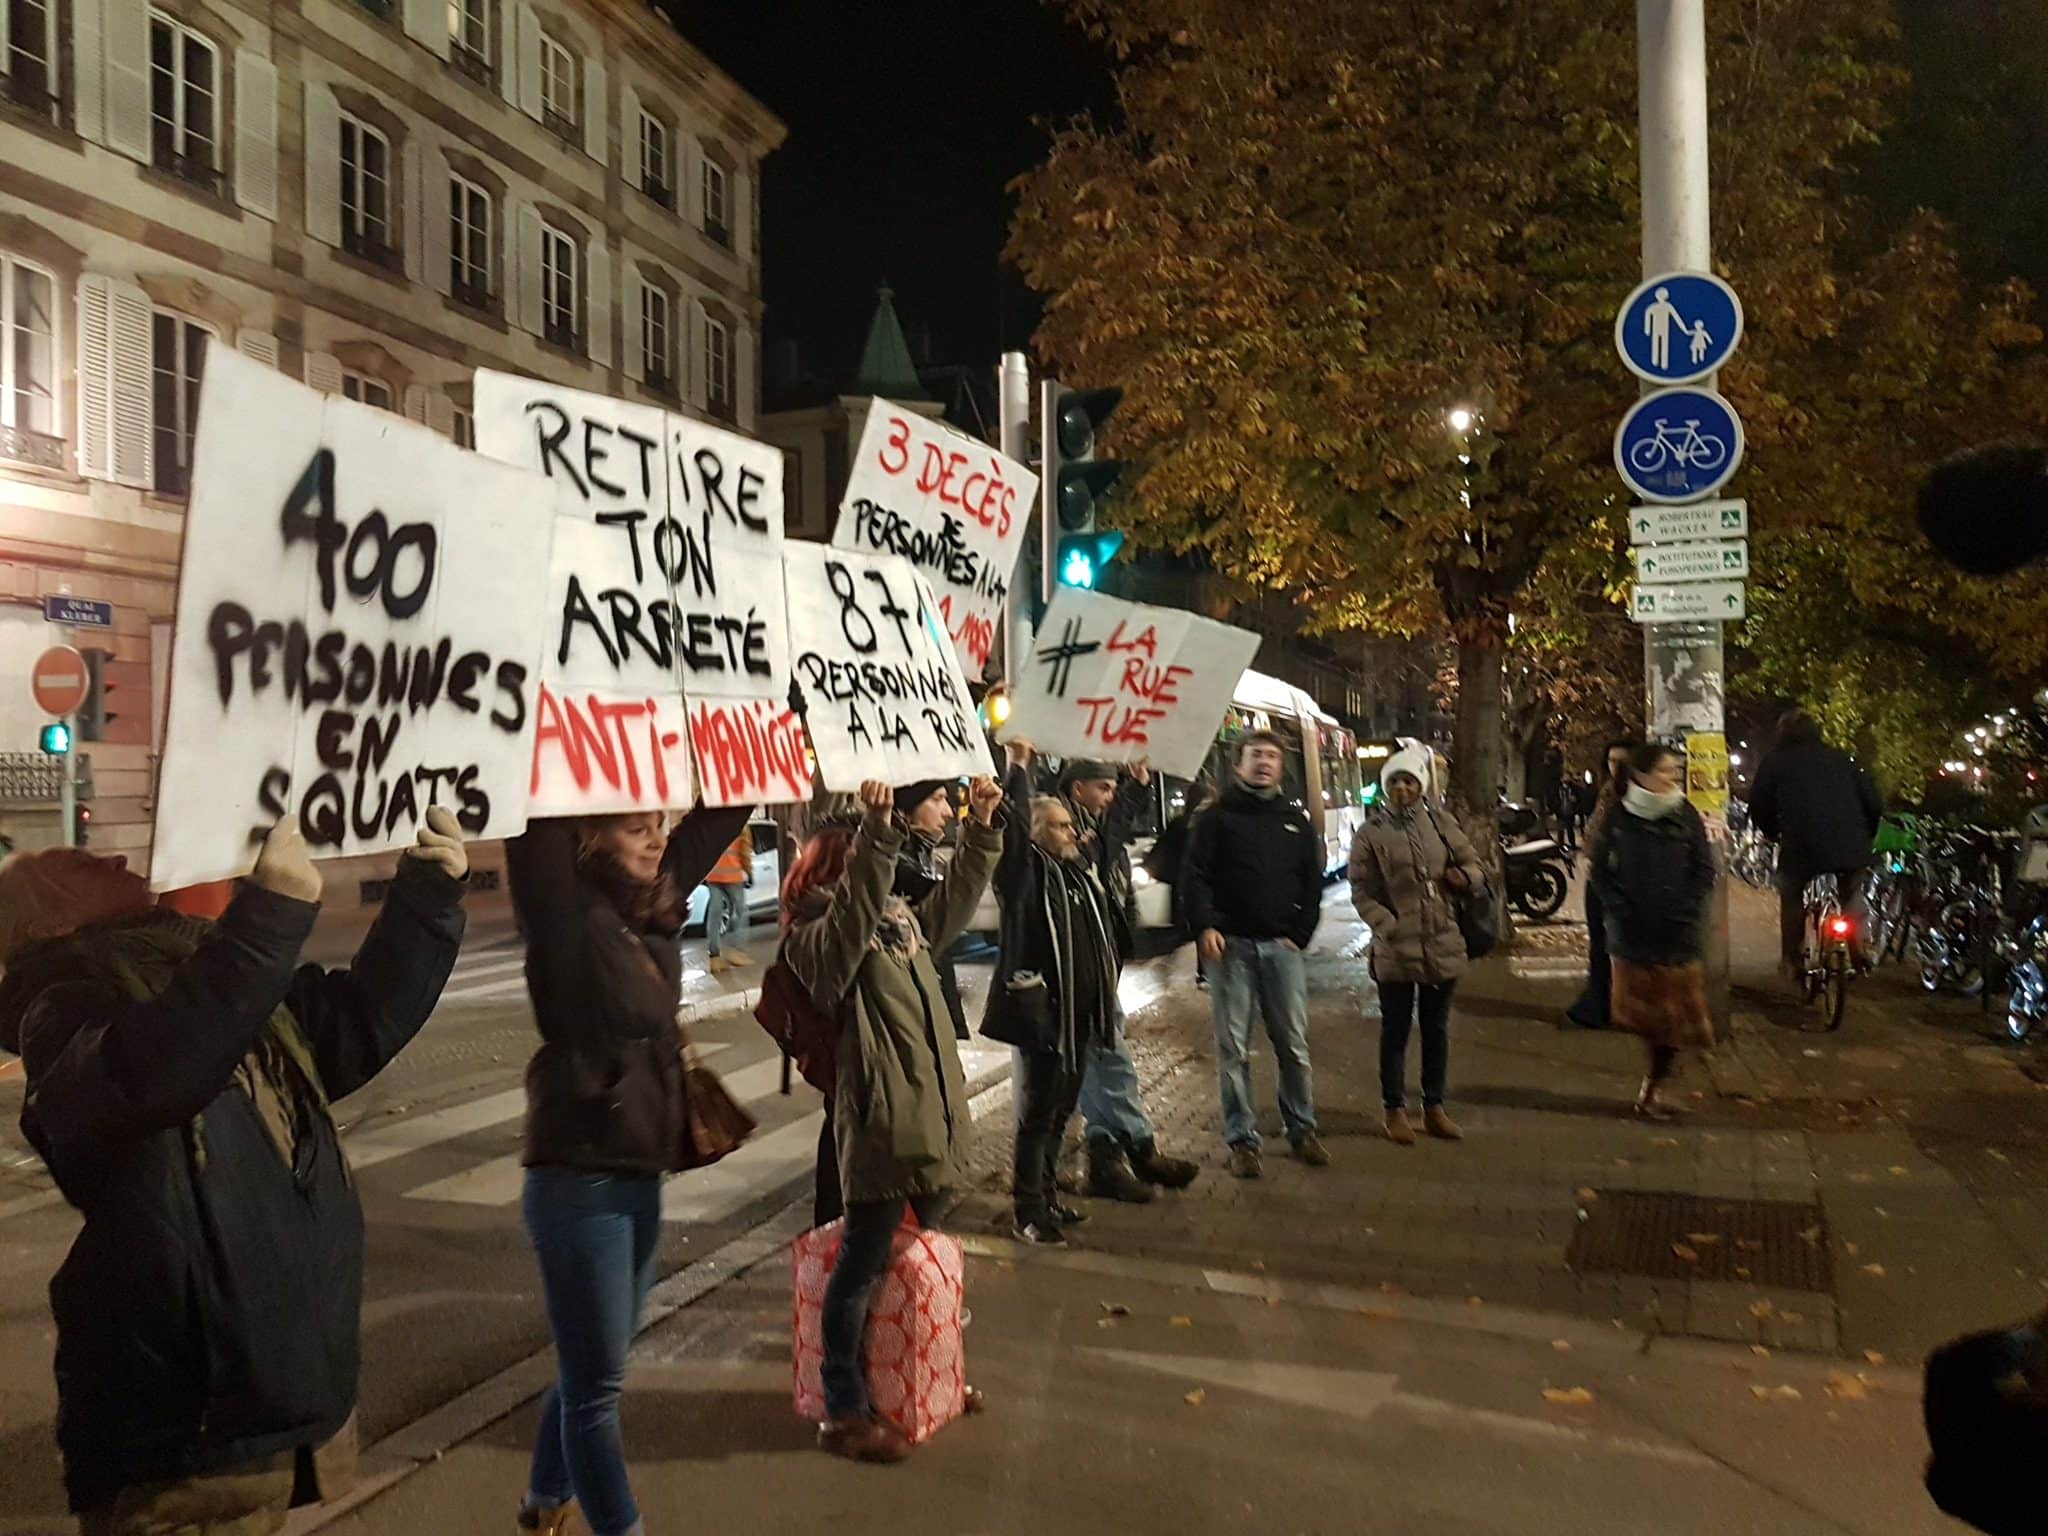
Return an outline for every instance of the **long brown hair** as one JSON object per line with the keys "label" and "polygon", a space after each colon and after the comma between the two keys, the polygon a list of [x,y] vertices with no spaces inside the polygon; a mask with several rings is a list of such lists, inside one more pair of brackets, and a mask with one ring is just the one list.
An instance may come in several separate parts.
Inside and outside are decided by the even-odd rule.
{"label": "long brown hair", "polygon": [[577,819],[577,867],[579,876],[600,890],[628,923],[645,930],[668,932],[680,930],[686,914],[683,896],[665,866],[650,883],[635,879],[596,841],[598,833],[608,824],[638,812]]}
{"label": "long brown hair", "polygon": [[785,933],[796,920],[798,909],[813,891],[830,890],[844,877],[854,841],[854,829],[843,825],[828,825],[818,830],[804,845],[784,881],[781,892],[781,924]]}

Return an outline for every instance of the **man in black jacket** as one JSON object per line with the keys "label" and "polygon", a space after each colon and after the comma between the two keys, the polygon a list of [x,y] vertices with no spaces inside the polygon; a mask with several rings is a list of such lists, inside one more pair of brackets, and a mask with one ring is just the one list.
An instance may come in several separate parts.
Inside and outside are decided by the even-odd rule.
{"label": "man in black jacket", "polygon": [[1781,922],[1781,959],[1788,968],[1799,967],[1803,943],[1805,887],[1821,875],[1839,875],[1844,909],[1855,922],[1857,939],[1862,937],[1861,882],[1856,877],[1869,864],[1883,806],[1870,776],[1846,754],[1824,743],[1813,718],[1796,709],[1781,718],[1776,746],[1759,767],[1749,804],[1752,822],[1765,837],[1779,844],[1778,884]]}
{"label": "man in black jacket", "polygon": [[216,924],[159,910],[123,862],[65,849],[12,857],[0,870],[0,1044],[23,1055],[28,1081],[21,1126],[85,1224],[49,1289],[57,1330],[58,1435],[70,1501],[86,1536],[176,1531],[278,1532],[291,1505],[332,1498],[353,1472],[363,1241],[362,1216],[328,1104],[366,1084],[414,1035],[435,1007],[460,947],[467,858],[453,816],[434,808],[348,971],[297,965],[317,912],[322,883],[293,820],[268,835],[253,872]]}
{"label": "man in black jacket", "polygon": [[1237,742],[1234,782],[1194,825],[1184,871],[1190,919],[1210,972],[1224,1133],[1235,1177],[1259,1178],[1262,1164],[1251,1091],[1249,1059],[1251,1015],[1257,1005],[1276,1054],[1281,1116],[1295,1155],[1313,1168],[1327,1166],[1328,1154],[1317,1133],[1307,1032],[1306,976],[1303,956],[1320,918],[1324,871],[1321,841],[1304,812],[1283,794],[1284,747],[1270,731],[1251,731]]}
{"label": "man in black jacket", "polygon": [[[1120,1002],[1114,1009],[1110,1028],[1087,1058],[1079,1105],[1086,1129],[1089,1195],[1141,1204],[1153,1200],[1153,1185],[1184,1189],[1199,1173],[1195,1164],[1161,1154],[1140,1097],[1137,1073],[1124,1032],[1124,1016]],[[1128,844],[1150,796],[1150,766],[1142,759],[1120,778],[1115,764],[1086,760],[1068,763],[1060,778],[1060,792],[1075,826],[1080,856],[1094,869],[1112,914],[1120,961],[1127,964],[1135,952],[1138,915]]]}

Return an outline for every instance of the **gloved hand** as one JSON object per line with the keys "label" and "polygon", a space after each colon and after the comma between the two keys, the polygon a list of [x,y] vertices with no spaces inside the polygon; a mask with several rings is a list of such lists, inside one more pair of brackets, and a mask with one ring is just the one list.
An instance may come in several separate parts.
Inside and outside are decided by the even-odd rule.
{"label": "gloved hand", "polygon": [[289,899],[315,904],[320,901],[323,890],[322,876],[312,862],[297,817],[286,816],[278,821],[265,838],[255,866],[248,879],[256,886]]}
{"label": "gloved hand", "polygon": [[415,845],[405,850],[404,857],[417,859],[438,865],[450,878],[459,882],[466,878],[469,863],[460,828],[452,812],[444,807],[436,805],[428,807],[425,819],[419,828]]}

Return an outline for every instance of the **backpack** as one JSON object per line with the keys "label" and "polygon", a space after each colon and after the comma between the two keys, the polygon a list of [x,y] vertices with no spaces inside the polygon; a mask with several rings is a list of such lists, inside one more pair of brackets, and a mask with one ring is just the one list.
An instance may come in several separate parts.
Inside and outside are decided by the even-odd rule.
{"label": "backpack", "polygon": [[791,1063],[808,1084],[829,1097],[836,1092],[837,1025],[833,1018],[819,1010],[804,984],[779,953],[763,975],[761,993],[753,1015],[783,1055],[781,1094],[791,1093]]}

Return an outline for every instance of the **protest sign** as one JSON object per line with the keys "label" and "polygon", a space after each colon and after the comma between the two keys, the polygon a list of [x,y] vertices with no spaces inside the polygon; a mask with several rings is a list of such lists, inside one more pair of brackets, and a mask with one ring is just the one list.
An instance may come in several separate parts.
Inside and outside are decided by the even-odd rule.
{"label": "protest sign", "polygon": [[169,710],[152,848],[151,885],[160,890],[243,874],[254,864],[253,831],[295,814],[316,857],[376,852],[410,844],[429,804],[448,806],[470,838],[502,838],[523,830],[537,714],[541,640],[531,621],[548,588],[552,491],[537,476],[482,460],[392,413],[318,394],[226,348],[209,354],[202,390],[172,655]]}
{"label": "protest sign", "polygon": [[1190,779],[1200,772],[1240,678],[1259,648],[1257,634],[1181,611],[1132,603],[1065,586],[1056,593],[1012,693],[1013,709],[1001,735],[1029,739],[1039,750],[1060,756],[1127,762],[1145,758],[1166,772]]}
{"label": "protest sign", "polygon": [[940,621],[957,649],[965,676],[978,683],[982,678],[1037,493],[1038,479],[1029,469],[975,439],[880,399],[873,400],[842,502],[833,544],[841,548],[903,556],[927,579],[936,596]]}
{"label": "protest sign", "polygon": [[797,724],[787,705],[789,665],[780,554],[783,540],[781,451],[678,414],[487,370],[478,370],[475,407],[479,451],[545,474],[556,487],[557,537],[533,781],[533,812],[540,816],[690,805],[699,791],[711,805],[792,800],[809,793]]}
{"label": "protest sign", "polygon": [[987,746],[954,646],[938,621],[938,604],[928,584],[902,557],[864,554],[818,545],[791,543],[784,553],[794,675],[824,787],[832,792],[852,792],[866,779],[901,785],[921,780],[993,773]]}

